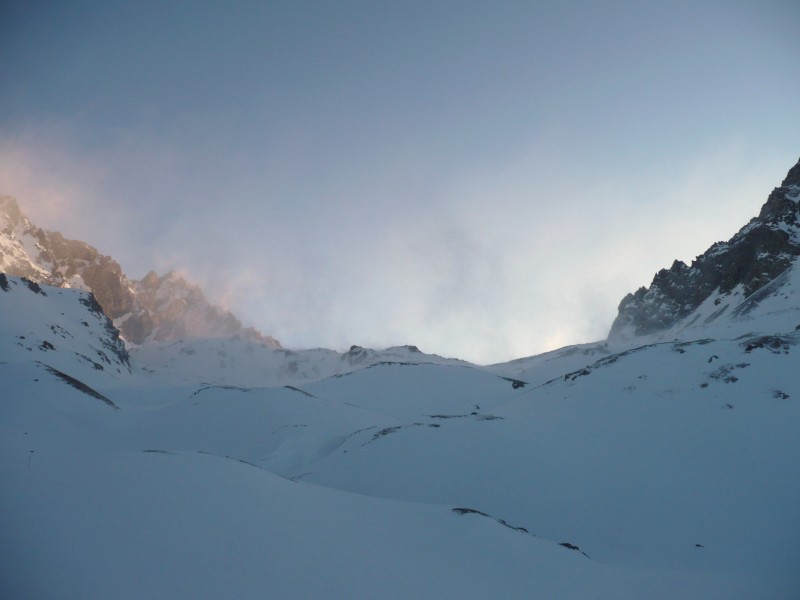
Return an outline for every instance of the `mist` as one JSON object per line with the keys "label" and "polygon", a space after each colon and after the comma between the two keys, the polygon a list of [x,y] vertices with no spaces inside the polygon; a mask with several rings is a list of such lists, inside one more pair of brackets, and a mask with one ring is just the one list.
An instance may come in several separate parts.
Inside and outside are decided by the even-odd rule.
{"label": "mist", "polygon": [[143,3],[115,9],[81,1],[49,12],[37,7],[5,6],[0,51],[10,58],[0,75],[0,193],[15,196],[35,224],[90,243],[118,261],[131,279],[175,269],[202,287],[207,297],[289,348],[416,345],[424,351],[488,364],[606,337],[620,300],[677,258],[689,262],[715,241],[729,238],[754,215],[797,157],[798,83],[789,77],[800,48],[794,29],[800,15],[792,2],[753,6],[717,2],[631,9],[622,2],[596,9],[581,5],[506,5],[490,11],[475,5],[338,8],[245,3],[230,12],[202,2],[187,15],[179,8]]}
{"label": "mist", "polygon": [[[148,153],[157,164],[158,148],[132,148],[130,142],[102,160],[77,155],[59,140],[38,140],[32,135],[0,145],[0,188],[17,198],[36,224],[84,240],[117,259],[130,277],[139,278],[152,268],[161,273],[175,269],[202,287],[207,297],[290,348],[326,347],[343,350],[354,344],[377,348],[413,343],[425,351],[482,363],[499,362],[605,337],[622,296],[649,282],[655,272],[677,258],[689,262],[715,241],[727,239],[757,213],[769,190],[784,175],[778,156],[754,156],[741,145],[730,145],[712,154],[697,155],[663,172],[630,174],[586,171],[579,182],[570,175],[571,163],[556,165],[536,152],[497,168],[458,174],[423,193],[417,181],[415,202],[401,202],[409,191],[400,186],[382,190],[382,202],[374,199],[369,181],[360,195],[329,195],[329,204],[316,214],[300,214],[292,207],[236,201],[247,190],[231,186],[224,197],[213,181],[176,170],[166,181],[169,190],[188,180],[202,211],[180,211],[180,218],[159,220],[159,211],[168,212],[164,195],[153,187],[122,191],[131,179],[146,178],[151,164],[139,164],[135,158]],[[119,182],[111,164],[130,165]]]}

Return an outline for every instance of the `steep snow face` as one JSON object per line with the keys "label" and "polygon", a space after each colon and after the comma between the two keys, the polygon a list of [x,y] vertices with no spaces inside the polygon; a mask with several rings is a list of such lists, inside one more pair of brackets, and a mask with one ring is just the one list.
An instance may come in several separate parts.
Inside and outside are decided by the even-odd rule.
{"label": "steep snow face", "polygon": [[[486,369],[401,347],[378,352],[356,347],[342,354],[320,349],[292,354],[241,339],[145,345],[131,354],[131,371],[102,344],[119,342],[85,292],[47,287],[9,277],[0,280],[0,554],[0,596],[16,598],[207,598],[230,597],[331,598],[640,598],[751,599],[796,597],[799,589],[800,471],[800,382],[797,378],[800,334],[780,307],[786,297],[773,293],[748,313],[753,335],[618,347],[611,343],[587,344]],[[250,381],[239,378],[260,365]]]}
{"label": "steep snow face", "polygon": [[746,295],[741,285],[726,293],[717,292],[711,295],[689,315],[675,326],[664,332],[663,338],[690,339],[701,335],[717,338],[730,338],[754,332],[766,334],[793,330],[800,327],[800,263],[795,262],[792,266],[752,294]]}
{"label": "steep snow face", "polygon": [[62,287],[69,287],[92,291],[106,313],[115,323],[128,343],[139,344],[149,341],[173,341],[178,339],[241,336],[271,347],[280,347],[278,341],[251,328],[245,328],[233,314],[209,303],[199,288],[190,284],[176,273],[171,272],[161,277],[152,272],[140,281],[128,280],[118,263],[84,242],[65,239],[60,233],[47,231],[37,227],[25,216],[14,199],[7,196],[0,196],[0,272],[25,277],[37,282]]}
{"label": "steep snow face", "polygon": [[619,313],[611,328],[608,340],[617,341],[660,332],[688,323],[688,319],[699,315],[694,312],[711,297],[717,306],[732,303],[755,294],[796,264],[800,249],[800,160],[788,173],[781,186],[773,190],[757,217],[752,220],[727,242],[717,242],[689,266],[676,260],[670,269],[661,270],[655,276],[649,288],[643,287],[623,299],[619,307]]}
{"label": "steep snow face", "polygon": [[28,279],[8,276],[0,273],[0,310],[4,318],[0,319],[0,357],[6,364],[35,363],[46,369],[54,370],[83,380],[100,381],[130,376],[129,355],[116,329],[89,292],[40,285]]}
{"label": "steep snow face", "polygon": [[726,292],[716,290],[703,300],[694,310],[671,326],[656,332],[627,338],[623,335],[607,340],[606,346],[619,350],[637,345],[668,340],[691,340],[700,338],[731,339],[741,336],[759,333],[763,335],[792,331],[800,327],[800,263],[796,262],[766,284],[748,295],[745,287],[741,284]]}

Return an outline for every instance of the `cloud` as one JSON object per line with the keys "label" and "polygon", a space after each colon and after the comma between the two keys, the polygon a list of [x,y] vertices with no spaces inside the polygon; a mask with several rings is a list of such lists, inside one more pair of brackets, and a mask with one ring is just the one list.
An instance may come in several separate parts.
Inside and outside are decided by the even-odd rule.
{"label": "cloud", "polygon": [[[727,239],[756,214],[775,181],[775,167],[768,159],[757,160],[739,143],[721,144],[711,152],[699,152],[661,172],[614,173],[601,160],[576,174],[572,163],[555,163],[542,159],[542,152],[533,152],[509,165],[469,174],[446,191],[441,199],[443,217],[479,250],[473,255],[452,248],[464,261],[454,264],[451,274],[472,264],[478,270],[488,255],[493,276],[478,279],[473,286],[437,297],[439,308],[454,302],[462,330],[452,336],[462,348],[470,348],[468,358],[479,361],[508,359],[549,350],[562,345],[604,338],[616,313],[617,305],[624,295],[642,285],[648,285],[655,271],[669,266],[675,257],[689,261],[718,239]],[[438,335],[449,322],[445,314],[441,322],[419,332],[440,342],[439,351],[455,351],[453,342]],[[463,301],[465,291],[473,299],[472,303]]]}
{"label": "cloud", "polygon": [[524,154],[461,171],[452,163],[433,179],[414,179],[412,164],[401,163],[403,177],[368,171],[351,187],[344,176],[327,186],[275,187],[252,171],[236,171],[237,155],[228,161],[187,150],[178,153],[174,142],[148,131],[119,132],[100,157],[78,147],[68,128],[5,136],[0,142],[0,192],[15,195],[36,223],[88,242],[116,258],[131,276],[140,277],[148,270],[178,270],[203,288],[208,298],[291,347],[330,347],[344,350],[352,343],[378,347],[409,343],[428,351],[483,362],[497,362],[605,337],[622,296],[651,281],[653,274],[677,258],[689,261],[715,241],[728,238],[754,215],[785,171],[786,158],[765,154],[738,142],[722,142],[687,154],[680,160],[652,160],[634,168],[600,157],[591,146],[574,155],[550,138],[541,139]]}
{"label": "cloud", "polygon": [[23,205],[25,211],[34,222],[53,227],[57,224],[70,226],[84,220],[97,206],[106,172],[95,163],[81,158],[80,153],[71,150],[66,134],[55,130],[45,137],[32,131],[0,136],[0,193],[15,196]]}
{"label": "cloud", "polygon": [[34,223],[43,228],[60,232],[68,238],[83,240],[98,248],[99,252],[115,257],[127,271],[136,263],[136,250],[148,245],[142,241],[141,205],[131,201],[130,196],[114,194],[119,176],[119,164],[114,161],[114,150],[104,151],[105,161],[79,144],[73,127],[68,124],[51,122],[38,126],[22,127],[13,132],[5,131],[0,138],[0,192],[15,197],[23,210]]}

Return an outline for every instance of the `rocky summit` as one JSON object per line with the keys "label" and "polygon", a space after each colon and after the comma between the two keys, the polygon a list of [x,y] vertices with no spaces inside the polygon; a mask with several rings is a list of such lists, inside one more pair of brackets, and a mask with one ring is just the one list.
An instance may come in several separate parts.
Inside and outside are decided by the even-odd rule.
{"label": "rocky summit", "polygon": [[90,291],[104,311],[112,320],[126,341],[133,344],[141,344],[147,341],[172,341],[180,339],[242,336],[246,339],[273,347],[281,347],[278,341],[251,328],[245,328],[233,314],[208,302],[200,288],[191,284],[174,271],[160,277],[152,271],[141,280],[128,279],[117,261],[84,242],[66,239],[61,233],[43,229],[33,224],[20,208],[15,199],[8,196],[0,196],[0,272],[53,286],[75,288]]}
{"label": "rocky summit", "polygon": [[726,242],[717,242],[689,265],[677,260],[668,268],[657,272],[649,288],[643,287],[625,297],[620,303],[618,315],[612,325],[609,336],[610,340],[626,339],[670,330],[692,315],[705,301],[714,295],[717,306],[733,295],[747,298],[768,285],[795,264],[800,253],[800,160],[789,171],[781,186],[774,189],[758,215]]}

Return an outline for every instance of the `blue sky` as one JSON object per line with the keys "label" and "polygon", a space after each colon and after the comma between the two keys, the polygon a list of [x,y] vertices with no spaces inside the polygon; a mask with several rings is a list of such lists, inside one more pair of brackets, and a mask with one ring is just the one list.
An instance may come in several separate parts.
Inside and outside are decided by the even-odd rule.
{"label": "blue sky", "polygon": [[14,195],[38,224],[86,240],[117,259],[131,276],[177,268],[205,287],[207,295],[290,347],[417,344],[424,350],[484,362],[504,360],[605,336],[622,295],[650,282],[653,272],[679,258],[689,261],[713,242],[728,237],[749,219],[798,157],[800,6],[795,1],[727,2],[94,2],[11,2],[0,3],[0,192]]}

